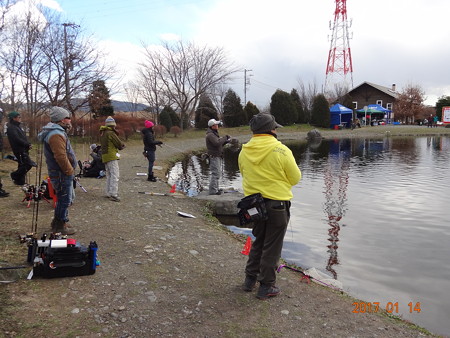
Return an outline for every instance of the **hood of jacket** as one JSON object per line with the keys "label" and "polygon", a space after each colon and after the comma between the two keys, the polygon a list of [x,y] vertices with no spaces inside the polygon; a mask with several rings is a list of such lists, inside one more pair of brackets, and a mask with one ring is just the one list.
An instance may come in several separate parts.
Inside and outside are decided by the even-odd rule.
{"label": "hood of jacket", "polygon": [[154,134],[154,132],[152,128],[143,128],[141,131],[142,134],[145,135],[150,134],[148,133]]}
{"label": "hood of jacket", "polygon": [[58,124],[51,122],[50,122],[42,128],[41,132],[39,132],[37,137],[39,141],[44,142],[44,141],[48,142],[48,137],[50,133],[58,133],[63,135],[66,134],[65,129],[61,126]]}
{"label": "hood of jacket", "polygon": [[108,126],[100,126],[99,130],[102,132],[110,130],[111,131],[114,129]]}
{"label": "hood of jacket", "polygon": [[281,144],[281,142],[277,140],[274,136],[266,134],[255,134],[250,140],[250,141],[245,144],[243,144],[242,148],[247,150],[246,154],[248,159],[252,164],[259,165],[269,154],[273,152],[274,148],[275,148]]}

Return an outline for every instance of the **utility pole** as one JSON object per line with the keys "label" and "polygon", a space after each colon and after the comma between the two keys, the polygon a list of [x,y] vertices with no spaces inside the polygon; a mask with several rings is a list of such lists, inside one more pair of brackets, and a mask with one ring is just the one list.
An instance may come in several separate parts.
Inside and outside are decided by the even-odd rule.
{"label": "utility pole", "polygon": [[[247,90],[247,86],[250,85],[250,81],[251,80],[247,79],[247,72],[251,72],[253,70],[249,69],[244,69],[244,107],[247,103],[247,99],[246,96]],[[249,74],[249,77],[253,75]]]}
{"label": "utility pole", "polygon": [[73,23],[63,23],[64,31],[64,67],[65,83],[65,87],[66,95],[65,95],[67,106],[71,112],[72,105],[71,105],[70,82],[69,71],[74,68],[73,67],[73,62],[72,58],[73,58],[71,54],[69,56],[68,46],[67,31],[67,27],[76,28],[80,26]]}

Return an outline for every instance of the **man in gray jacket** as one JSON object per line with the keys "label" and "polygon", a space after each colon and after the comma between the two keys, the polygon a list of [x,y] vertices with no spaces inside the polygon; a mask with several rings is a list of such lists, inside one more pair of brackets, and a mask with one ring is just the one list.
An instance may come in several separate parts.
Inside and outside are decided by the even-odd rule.
{"label": "man in gray jacket", "polygon": [[206,142],[207,152],[209,156],[210,170],[211,174],[210,178],[209,191],[209,195],[219,195],[223,192],[219,188],[219,183],[223,153],[223,146],[231,141],[231,137],[228,135],[221,137],[219,135],[218,129],[221,122],[211,118],[208,122],[208,129],[206,135]]}

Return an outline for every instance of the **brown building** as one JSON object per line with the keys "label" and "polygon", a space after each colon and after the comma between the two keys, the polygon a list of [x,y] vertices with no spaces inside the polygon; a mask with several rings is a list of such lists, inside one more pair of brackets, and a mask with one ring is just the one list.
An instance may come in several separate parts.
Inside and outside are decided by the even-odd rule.
{"label": "brown building", "polygon": [[398,94],[396,91],[396,86],[394,83],[391,88],[378,85],[369,82],[365,82],[352,89],[348,94],[351,98],[353,103],[353,107],[350,107],[356,110],[361,109],[371,104],[377,104],[383,107],[392,111],[389,117],[394,118],[394,104]]}

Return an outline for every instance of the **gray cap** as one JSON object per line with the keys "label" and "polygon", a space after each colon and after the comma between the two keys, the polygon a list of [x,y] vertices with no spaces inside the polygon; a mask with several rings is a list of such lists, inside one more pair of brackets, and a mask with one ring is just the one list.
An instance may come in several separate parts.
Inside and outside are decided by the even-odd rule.
{"label": "gray cap", "polygon": [[265,113],[258,113],[252,117],[249,124],[252,131],[255,134],[268,132],[277,128],[281,128],[282,126],[280,124],[276,123],[275,118],[273,115]]}
{"label": "gray cap", "polygon": [[61,107],[52,107],[50,114],[50,116],[51,122],[52,122],[56,123],[61,121],[66,118],[69,118],[70,116],[70,112],[65,109]]}

